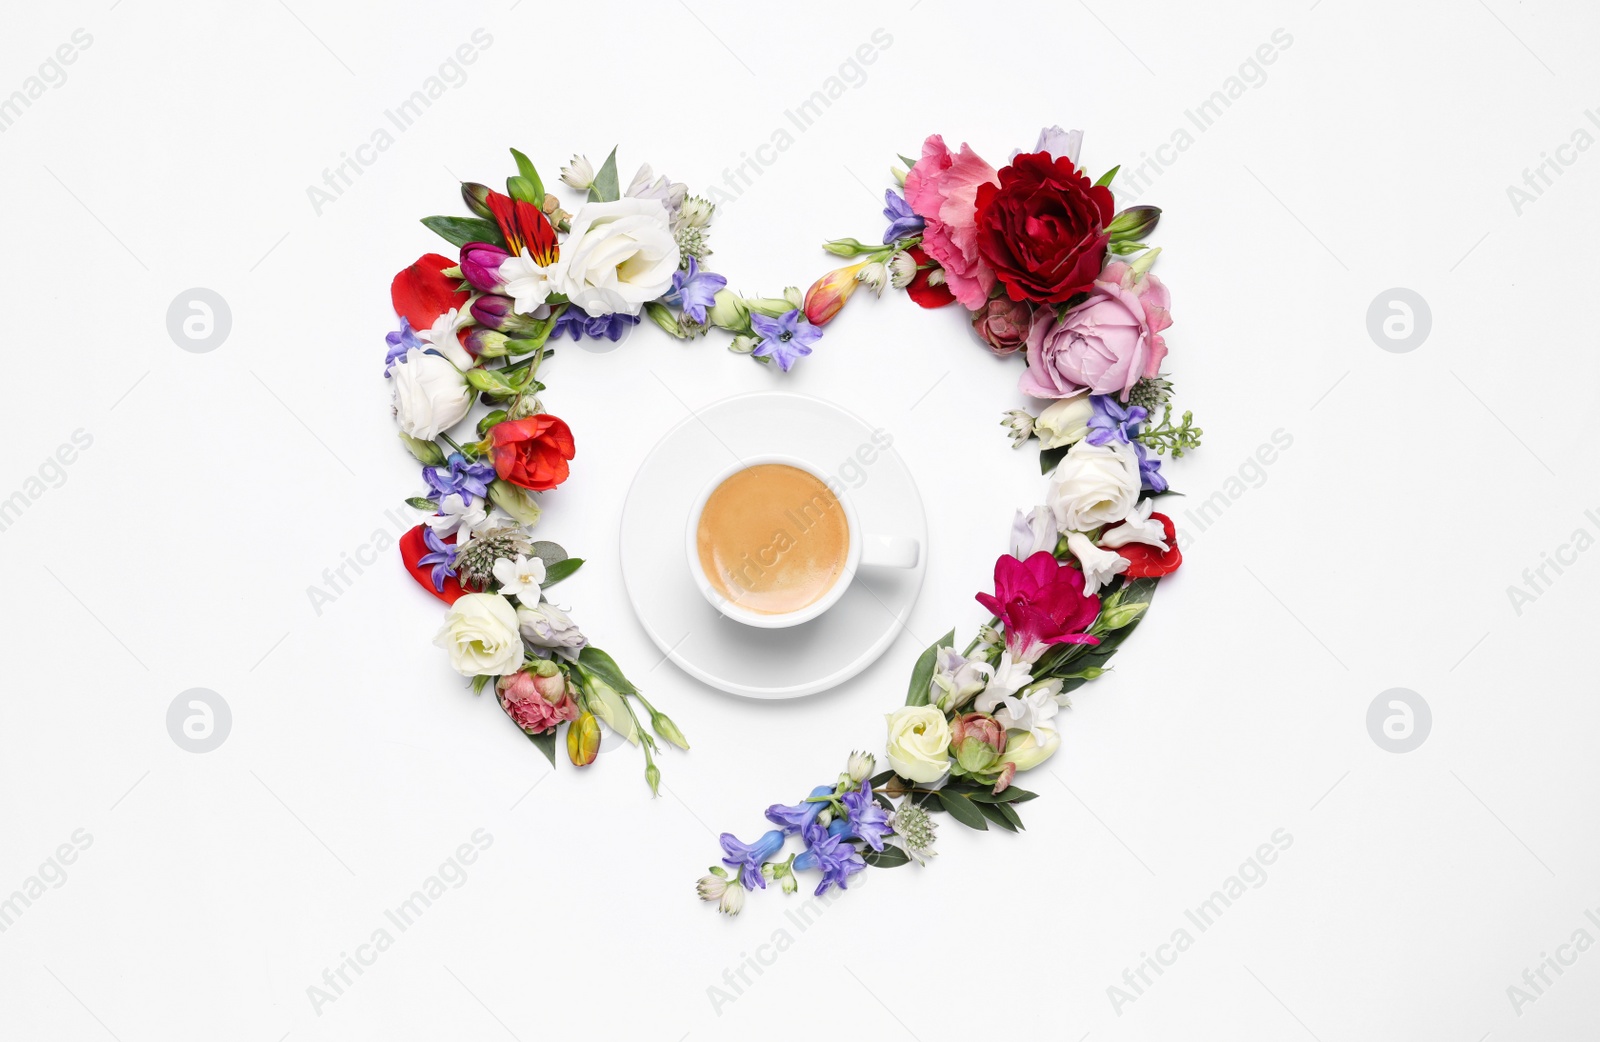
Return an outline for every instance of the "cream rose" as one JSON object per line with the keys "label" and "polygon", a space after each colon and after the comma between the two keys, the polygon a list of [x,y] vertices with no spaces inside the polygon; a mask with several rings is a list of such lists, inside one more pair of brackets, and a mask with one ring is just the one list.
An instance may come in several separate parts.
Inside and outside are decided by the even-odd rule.
{"label": "cream rose", "polygon": [[556,288],[590,315],[639,314],[644,304],[661,296],[671,287],[673,274],[679,266],[679,248],[671,229],[669,212],[658,199],[626,198],[610,202],[588,203],[574,216],[556,274]]}
{"label": "cream rose", "polygon": [[1138,459],[1132,446],[1123,442],[1098,446],[1081,441],[1071,448],[1052,474],[1048,488],[1047,502],[1061,530],[1084,532],[1122,520],[1136,504],[1142,481]]}
{"label": "cream rose", "polygon": [[431,441],[466,417],[475,395],[462,374],[451,361],[414,346],[389,372],[393,387],[393,413],[402,431],[411,437]]}
{"label": "cream rose", "polygon": [[453,668],[466,677],[510,675],[520,669],[523,662],[523,643],[519,630],[517,612],[504,596],[488,593],[469,593],[459,598],[449,609],[444,625],[433,642],[448,652]]}
{"label": "cream rose", "polygon": [[1061,399],[1046,407],[1034,421],[1034,430],[1044,449],[1057,448],[1080,441],[1088,434],[1088,425],[1093,413],[1093,406],[1087,395],[1073,398]]}
{"label": "cream rose", "polygon": [[923,784],[935,782],[943,778],[949,769],[948,749],[951,735],[944,713],[934,705],[903,707],[886,716],[888,724],[887,757],[895,772],[908,780]]}

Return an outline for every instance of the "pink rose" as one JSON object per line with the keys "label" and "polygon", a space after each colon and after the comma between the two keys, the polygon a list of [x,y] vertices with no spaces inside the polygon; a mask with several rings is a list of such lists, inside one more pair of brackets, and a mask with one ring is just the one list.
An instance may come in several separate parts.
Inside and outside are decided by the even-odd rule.
{"label": "pink rose", "polygon": [[519,672],[500,680],[497,686],[502,706],[506,712],[526,733],[535,734],[550,730],[562,722],[575,719],[578,715],[578,706],[567,693],[564,678],[558,673],[548,677],[526,672]]}
{"label": "pink rose", "polygon": [[1093,285],[1089,298],[1057,319],[1053,311],[1041,309],[1029,333],[1027,344],[1027,367],[1018,384],[1023,393],[1039,398],[1069,398],[1086,392],[1099,395],[1118,394],[1125,402],[1132,387],[1140,378],[1156,376],[1168,350],[1160,332],[1170,326],[1170,294],[1153,273],[1136,277],[1129,265],[1120,261],[1107,265]]}
{"label": "pink rose", "polygon": [[926,221],[921,247],[945,270],[947,286],[962,305],[973,311],[981,309],[996,282],[994,271],[978,257],[975,197],[979,184],[999,182],[997,172],[963,143],[959,153],[952,154],[939,134],[926,138],[921,159],[912,167],[905,180],[905,198],[913,210]]}

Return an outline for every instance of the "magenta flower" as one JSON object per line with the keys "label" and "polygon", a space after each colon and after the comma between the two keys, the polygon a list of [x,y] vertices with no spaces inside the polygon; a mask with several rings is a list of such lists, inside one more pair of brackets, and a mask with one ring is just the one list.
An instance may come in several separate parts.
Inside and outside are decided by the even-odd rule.
{"label": "magenta flower", "polygon": [[1085,632],[1099,614],[1100,598],[1083,593],[1084,577],[1078,569],[1058,562],[1049,551],[1040,551],[1022,561],[1007,553],[997,560],[994,573],[995,593],[976,595],[977,601],[1003,622],[1007,645],[1015,660],[1035,662],[1051,644],[1099,644],[1099,640]]}
{"label": "magenta flower", "polygon": [[497,293],[506,282],[498,274],[500,264],[510,256],[500,247],[481,242],[471,242],[462,247],[460,265],[463,276],[474,288],[482,292]]}

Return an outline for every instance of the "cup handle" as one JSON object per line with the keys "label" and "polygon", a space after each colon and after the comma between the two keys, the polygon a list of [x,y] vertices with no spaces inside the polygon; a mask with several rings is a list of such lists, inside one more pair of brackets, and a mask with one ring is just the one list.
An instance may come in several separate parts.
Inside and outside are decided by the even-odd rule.
{"label": "cup handle", "polygon": [[920,545],[917,540],[902,536],[868,535],[864,536],[860,564],[867,567],[898,568],[903,569],[914,568],[920,560]]}

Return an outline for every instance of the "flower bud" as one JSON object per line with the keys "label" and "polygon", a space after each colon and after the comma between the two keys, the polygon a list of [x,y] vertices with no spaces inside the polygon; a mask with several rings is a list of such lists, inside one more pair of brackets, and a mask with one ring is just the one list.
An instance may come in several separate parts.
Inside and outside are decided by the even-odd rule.
{"label": "flower bud", "polygon": [[489,486],[489,500],[520,523],[530,528],[537,524],[542,511],[532,494],[504,480],[496,479]]}
{"label": "flower bud", "polygon": [[775,318],[780,317],[801,306],[800,302],[792,303],[785,297],[778,298],[746,298],[742,301],[748,310]]}
{"label": "flower bud", "polygon": [[759,338],[748,335],[740,335],[733,338],[729,346],[729,350],[741,354],[750,354],[760,343]]}
{"label": "flower bud", "polygon": [[472,303],[471,310],[474,319],[480,326],[499,331],[518,337],[537,337],[541,328],[540,320],[516,313],[512,299],[503,296],[488,294],[479,297]]}
{"label": "flower bud", "polygon": [[814,325],[822,326],[838,314],[858,285],[858,276],[869,262],[862,262],[855,265],[830,271],[814,283],[804,296],[804,311],[807,321]]}
{"label": "flower bud", "polygon": [[872,775],[875,765],[875,756],[869,752],[855,751],[850,756],[847,762],[846,772],[855,784],[860,784]]}
{"label": "flower bud", "polygon": [[690,747],[686,738],[676,724],[666,715],[657,711],[652,711],[651,725],[658,736],[681,749],[687,751]]}
{"label": "flower bud", "polygon": [[973,330],[996,356],[1007,356],[1021,349],[1026,342],[1032,322],[1032,308],[1026,301],[1013,301],[1006,297],[987,300],[983,307],[973,314]]}
{"label": "flower bud", "polygon": [[645,776],[647,783],[650,786],[653,796],[659,797],[660,771],[658,767],[652,762],[646,764]]}
{"label": "flower bud", "polygon": [[443,466],[446,458],[437,444],[431,441],[416,438],[403,432],[399,432],[399,436],[413,456],[420,462],[426,466]]}
{"label": "flower bud", "polygon": [[607,727],[621,735],[632,744],[638,745],[640,741],[633,720],[622,695],[603,680],[586,674],[584,686],[589,696],[589,707]]}
{"label": "flower bud", "polygon": [[497,292],[505,284],[498,274],[501,264],[511,256],[503,248],[482,242],[471,242],[462,247],[460,264],[461,276],[477,290],[490,293]]}
{"label": "flower bud", "polygon": [[724,287],[715,294],[713,306],[707,311],[707,319],[710,324],[725,329],[734,330],[744,328],[747,322],[748,310],[743,300],[735,293]]}
{"label": "flower bud", "polygon": [[465,341],[465,346],[469,353],[478,358],[488,358],[503,357],[510,353],[507,346],[511,339],[504,333],[484,327],[474,327],[468,334]]}
{"label": "flower bud", "polygon": [[1035,428],[1035,418],[1029,413],[1024,410],[1016,409],[1003,414],[1001,425],[1006,428],[1012,440],[1014,448],[1019,448],[1033,436]]}
{"label": "flower bud", "polygon": [[794,286],[787,286],[783,292],[783,299],[788,302],[790,310],[799,309],[803,307],[804,301],[804,297],[798,287]]}
{"label": "flower bud", "polygon": [[882,291],[888,280],[888,271],[886,263],[875,261],[867,264],[857,276],[857,281],[880,296]]}
{"label": "flower bud", "polygon": [[904,187],[909,170],[897,165],[891,165],[890,170],[891,175],[899,187]]}
{"label": "flower bud", "polygon": [[600,739],[599,722],[591,712],[583,712],[569,726],[567,734],[567,744],[570,761],[576,766],[586,766],[594,762],[597,756]]}
{"label": "flower bud", "polygon": [[497,424],[504,421],[509,417],[505,409],[496,409],[482,417],[475,426],[480,439],[487,437],[488,431]]}
{"label": "flower bud", "polygon": [[1161,248],[1157,247],[1147,251],[1130,264],[1130,269],[1136,282],[1142,278],[1152,266],[1161,252]]}
{"label": "flower bud", "polygon": [[561,168],[560,177],[561,181],[577,191],[586,191],[592,186],[595,175],[595,171],[590,161],[584,156],[575,154],[569,163]]}
{"label": "flower bud", "polygon": [[989,773],[999,761],[999,754],[1005,751],[1007,738],[1005,728],[993,717],[983,713],[972,712],[956,717],[951,723],[951,749],[962,772],[969,774]]}
{"label": "flower bud", "polygon": [[1145,238],[1157,225],[1161,214],[1160,208],[1148,205],[1130,207],[1117,214],[1106,228],[1112,242],[1135,241]]}
{"label": "flower bud", "polygon": [[864,244],[853,238],[844,238],[828,241],[823,244],[823,249],[828,252],[841,257],[852,257],[881,248]]}
{"label": "flower bud", "polygon": [[466,205],[478,217],[494,220],[494,215],[487,202],[491,190],[485,185],[469,182],[464,182],[461,186],[462,195]]}
{"label": "flower bud", "polygon": [[497,370],[488,370],[475,367],[467,370],[464,375],[468,384],[475,390],[491,395],[509,397],[517,392],[507,377]]}
{"label": "flower bud", "polygon": [[1039,728],[1046,736],[1045,741],[1041,744],[1035,737],[1033,732],[1021,732],[1018,737],[1000,757],[1001,762],[1023,771],[1031,769],[1045,762],[1056,752],[1060,744],[1059,734],[1052,728]]}
{"label": "flower bud", "polygon": [[903,289],[909,285],[915,277],[917,270],[917,261],[907,252],[902,251],[894,253],[887,264],[890,274],[890,284],[897,289]]}
{"label": "flower bud", "polygon": [[1093,414],[1093,406],[1087,394],[1074,398],[1060,399],[1045,408],[1036,420],[1034,426],[1043,449],[1051,449],[1073,444],[1083,439],[1089,433],[1088,425]]}
{"label": "flower bud", "polygon": [[677,338],[682,338],[683,334],[676,314],[667,306],[657,301],[652,301],[644,305],[646,314],[657,325],[669,334]]}
{"label": "flower bud", "polygon": [[1102,632],[1113,632],[1127,627],[1140,618],[1148,606],[1148,602],[1108,605],[1103,609],[1096,629]]}

